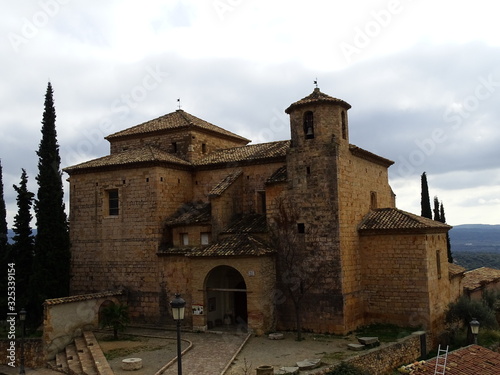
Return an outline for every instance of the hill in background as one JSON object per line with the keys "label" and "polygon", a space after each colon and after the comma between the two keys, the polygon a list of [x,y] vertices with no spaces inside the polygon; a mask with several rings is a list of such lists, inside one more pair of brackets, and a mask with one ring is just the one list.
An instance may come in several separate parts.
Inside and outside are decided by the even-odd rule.
{"label": "hill in background", "polygon": [[500,268],[500,225],[466,224],[468,225],[458,225],[449,231],[451,244],[452,254],[455,262],[469,270],[472,269],[482,267]]}

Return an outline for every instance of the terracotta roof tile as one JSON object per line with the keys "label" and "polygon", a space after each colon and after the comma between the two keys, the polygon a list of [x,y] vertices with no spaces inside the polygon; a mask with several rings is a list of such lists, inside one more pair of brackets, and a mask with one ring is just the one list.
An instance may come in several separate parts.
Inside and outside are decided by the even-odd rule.
{"label": "terracotta roof tile", "polygon": [[210,191],[208,195],[211,197],[216,197],[222,195],[223,192],[228,188],[242,175],[243,171],[241,170],[236,170],[228,175],[224,178]]}
{"label": "terracotta roof tile", "polygon": [[375,154],[361,148],[357,146],[350,144],[349,149],[352,154],[356,156],[364,159],[378,164],[388,168],[389,167],[394,164],[394,161],[387,159]]}
{"label": "terracotta roof tile", "polygon": [[265,233],[268,231],[266,218],[265,214],[245,214],[247,215],[242,215],[235,219],[229,227],[222,232],[228,234],[251,233]]}
{"label": "terracotta roof tile", "polygon": [[350,109],[351,105],[344,101],[340,99],[335,98],[321,92],[319,88],[315,88],[313,93],[302,99],[298,101],[291,104],[285,111],[288,115],[292,109],[302,106],[317,102],[320,103],[324,103],[326,102],[338,104],[342,106],[346,109]]}
{"label": "terracotta roof tile", "polygon": [[266,180],[266,184],[271,184],[285,182],[287,181],[287,169],[286,165],[279,168]]}
{"label": "terracotta roof tile", "polygon": [[450,277],[461,275],[465,273],[466,271],[467,270],[463,267],[453,263],[449,263],[448,265]]}
{"label": "terracotta roof tile", "polygon": [[379,232],[397,230],[411,230],[436,229],[444,231],[450,229],[451,227],[445,224],[407,212],[394,208],[384,208],[371,211],[365,216],[358,228],[361,232],[371,231],[375,231]]}
{"label": "terracotta roof tile", "polygon": [[[446,375],[498,375],[500,372],[500,354],[480,346],[476,345],[471,345],[448,353],[446,369]],[[436,357],[430,360],[425,362],[420,369],[415,370],[412,374],[415,375],[433,375],[436,364]]]}
{"label": "terracotta roof tile", "polygon": [[162,163],[175,164],[185,166],[190,166],[190,163],[171,154],[151,146],[145,146],[141,148],[128,150],[99,158],[62,169],[69,174],[80,171],[90,169],[106,168],[120,166],[131,165],[143,163],[153,163],[164,164]]}
{"label": "terracotta roof tile", "polygon": [[124,137],[154,133],[191,127],[208,131],[240,140],[240,141],[248,143],[250,140],[196,117],[182,110],[178,110],[173,112],[143,123],[105,137],[108,140]]}
{"label": "terracotta roof tile", "polygon": [[106,297],[117,296],[125,294],[125,291],[121,290],[114,291],[108,291],[96,293],[80,295],[50,299],[45,300],[44,305],[54,305],[68,303],[85,301],[87,300]]}
{"label": "terracotta roof tile", "polygon": [[486,267],[482,267],[480,268],[465,272],[464,277],[462,281],[462,285],[466,290],[471,291],[481,287],[486,284],[500,281],[500,270]]}
{"label": "terracotta roof tile", "polygon": [[219,164],[226,164],[235,163],[246,161],[255,161],[272,159],[276,159],[276,158],[285,160],[286,153],[290,145],[290,141],[277,141],[268,143],[256,144],[232,148],[217,150],[202,159],[195,161],[193,165],[200,166],[205,166]]}
{"label": "terracotta roof tile", "polygon": [[183,205],[176,213],[166,220],[165,224],[169,226],[183,225],[198,224],[209,224],[211,221],[211,207],[210,203],[200,202],[191,202]]}
{"label": "terracotta roof tile", "polygon": [[190,257],[209,257],[232,256],[260,256],[272,254],[276,251],[262,240],[256,237],[246,234],[236,234],[224,238],[208,246],[194,249],[186,255]]}

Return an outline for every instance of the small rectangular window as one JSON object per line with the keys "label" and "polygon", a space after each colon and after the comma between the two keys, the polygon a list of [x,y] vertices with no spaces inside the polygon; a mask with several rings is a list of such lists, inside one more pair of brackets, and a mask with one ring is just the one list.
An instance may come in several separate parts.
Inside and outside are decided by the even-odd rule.
{"label": "small rectangular window", "polygon": [[200,241],[201,245],[208,245],[210,240],[210,233],[208,232],[202,232],[200,235]]}
{"label": "small rectangular window", "polygon": [[189,244],[189,238],[188,233],[181,233],[180,236],[181,237],[180,240],[182,241],[180,241],[182,246],[188,246]]}
{"label": "small rectangular window", "polygon": [[301,234],[305,233],[305,224],[303,223],[298,223],[297,225],[298,233],[302,233]]}
{"label": "small rectangular window", "polygon": [[109,210],[108,213],[110,216],[119,214],[119,198],[118,189],[108,190],[108,206]]}
{"label": "small rectangular window", "polygon": [[177,144],[176,142],[172,142],[172,145],[173,153],[177,153]]}
{"label": "small rectangular window", "polygon": [[441,252],[440,250],[436,250],[436,257],[437,269],[438,279],[441,279],[441,258],[440,256]]}
{"label": "small rectangular window", "polygon": [[202,146],[202,152],[204,155],[207,151],[207,148],[205,143],[203,143]]}

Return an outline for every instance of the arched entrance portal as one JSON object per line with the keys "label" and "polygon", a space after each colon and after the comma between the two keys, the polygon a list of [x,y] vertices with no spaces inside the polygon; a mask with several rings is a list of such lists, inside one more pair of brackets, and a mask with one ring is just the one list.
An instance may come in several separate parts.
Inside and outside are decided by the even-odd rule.
{"label": "arched entrance portal", "polygon": [[208,328],[235,325],[246,325],[247,321],[247,295],[246,284],[240,272],[229,266],[219,266],[212,269],[207,275],[205,285],[205,289],[207,312],[206,310]]}

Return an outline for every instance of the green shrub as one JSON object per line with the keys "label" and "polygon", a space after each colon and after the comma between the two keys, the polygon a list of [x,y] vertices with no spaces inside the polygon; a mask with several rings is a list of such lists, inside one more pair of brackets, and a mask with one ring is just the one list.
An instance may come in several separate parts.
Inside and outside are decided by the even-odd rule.
{"label": "green shrub", "polygon": [[361,369],[353,365],[346,362],[342,362],[331,371],[326,374],[327,375],[371,375],[366,371]]}
{"label": "green shrub", "polygon": [[101,327],[110,327],[113,329],[114,339],[116,340],[118,337],[118,331],[124,331],[126,326],[129,322],[128,306],[121,304],[112,304],[102,309],[102,320],[100,323]]}

